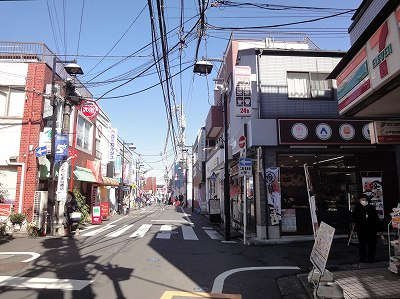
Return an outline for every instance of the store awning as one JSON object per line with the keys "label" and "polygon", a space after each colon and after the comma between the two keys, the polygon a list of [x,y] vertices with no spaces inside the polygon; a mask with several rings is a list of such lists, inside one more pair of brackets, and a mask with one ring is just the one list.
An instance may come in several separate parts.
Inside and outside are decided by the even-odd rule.
{"label": "store awning", "polygon": [[107,177],[102,177],[103,186],[104,185],[117,186],[119,185],[119,181],[113,178]]}
{"label": "store awning", "polygon": [[78,181],[92,182],[96,183],[97,182],[91,170],[90,169],[78,166],[75,166],[74,175],[74,179]]}

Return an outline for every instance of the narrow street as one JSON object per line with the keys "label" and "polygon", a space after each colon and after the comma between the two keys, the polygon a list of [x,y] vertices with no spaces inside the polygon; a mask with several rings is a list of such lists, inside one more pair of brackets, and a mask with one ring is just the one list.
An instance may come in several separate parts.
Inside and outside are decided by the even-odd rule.
{"label": "narrow street", "polygon": [[[37,253],[39,257],[30,262],[21,262],[32,256],[26,255],[0,255],[0,266],[3,283],[0,298],[160,298],[169,294],[175,294],[218,291],[218,293],[242,295],[242,298],[280,298],[280,293],[276,281],[278,277],[299,273],[298,266],[307,266],[298,260],[307,261],[307,256],[287,252],[296,248],[281,251],[277,248],[244,246],[239,240],[229,243],[220,242],[224,239],[209,224],[206,217],[198,214],[191,215],[181,207],[153,205],[140,210],[133,211],[128,215],[118,215],[98,226],[90,226],[80,232],[79,236],[68,238],[19,238],[7,241],[3,238],[2,252],[12,252],[27,251]],[[225,298],[235,298],[233,295]],[[269,269],[268,265],[276,268]]]}

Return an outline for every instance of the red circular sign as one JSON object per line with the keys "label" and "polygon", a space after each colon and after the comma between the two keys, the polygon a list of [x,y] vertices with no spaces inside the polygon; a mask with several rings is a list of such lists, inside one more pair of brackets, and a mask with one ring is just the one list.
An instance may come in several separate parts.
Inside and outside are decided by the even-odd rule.
{"label": "red circular sign", "polygon": [[246,145],[246,140],[245,136],[240,136],[239,139],[239,146],[240,148],[244,148]]}
{"label": "red circular sign", "polygon": [[82,114],[91,119],[92,119],[96,118],[99,112],[99,108],[96,102],[92,101],[86,101],[81,104],[81,109]]}

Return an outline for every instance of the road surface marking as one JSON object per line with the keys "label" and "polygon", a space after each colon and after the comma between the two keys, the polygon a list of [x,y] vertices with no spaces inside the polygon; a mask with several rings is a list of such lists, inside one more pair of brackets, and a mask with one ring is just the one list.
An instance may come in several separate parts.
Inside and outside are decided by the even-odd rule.
{"label": "road surface marking", "polygon": [[159,231],[161,231],[157,234],[156,238],[159,239],[170,239],[171,235],[172,227],[171,225],[162,225]]}
{"label": "road surface marking", "polygon": [[152,221],[152,222],[169,223],[186,224],[192,225],[194,223],[190,222],[186,221],[188,220],[158,220],[154,219],[150,221]]}
{"label": "road surface marking", "polygon": [[205,298],[232,299],[240,299],[243,297],[239,294],[219,294],[213,293],[193,292],[172,291],[165,291],[163,295],[159,298],[162,299],[179,299],[179,297],[190,298]]}
{"label": "road surface marking", "polygon": [[204,230],[205,232],[211,239],[216,240],[223,240],[223,238],[219,233],[212,229],[206,229]]}
{"label": "road surface marking", "polygon": [[32,255],[32,257],[22,261],[20,262],[28,262],[32,261],[36,259],[40,256],[40,254],[33,252],[0,252],[0,254],[5,255]]}
{"label": "road surface marking", "polygon": [[112,228],[117,225],[110,224],[108,224],[95,230],[93,230],[89,232],[83,234],[80,236],[93,236],[104,231]]}
{"label": "road surface marking", "polygon": [[184,240],[199,240],[192,227],[190,226],[181,226],[182,231]]}
{"label": "road surface marking", "polygon": [[236,273],[245,271],[264,270],[300,270],[300,268],[295,266],[265,266],[263,267],[248,267],[232,269],[224,272],[217,276],[214,281],[213,287],[211,291],[211,293],[222,293],[223,290],[224,280],[229,276]]}
{"label": "road surface marking", "polygon": [[61,279],[48,278],[28,277],[0,276],[0,287],[14,287],[18,288],[41,289],[49,289],[72,290],[81,290],[94,281],[87,280],[83,280]]}
{"label": "road surface marking", "polygon": [[144,236],[150,228],[151,228],[152,224],[143,224],[142,226],[131,235],[130,234],[130,238],[140,238],[144,237]]}
{"label": "road surface marking", "polygon": [[182,212],[184,216],[187,220],[188,224],[189,222],[191,226],[194,226],[194,224],[190,221],[189,216],[191,216],[187,214],[182,207],[180,207]]}
{"label": "road surface marking", "polygon": [[132,225],[125,225],[120,229],[114,232],[107,234],[106,237],[117,237],[119,236],[126,231],[133,227],[134,224],[130,224]]}

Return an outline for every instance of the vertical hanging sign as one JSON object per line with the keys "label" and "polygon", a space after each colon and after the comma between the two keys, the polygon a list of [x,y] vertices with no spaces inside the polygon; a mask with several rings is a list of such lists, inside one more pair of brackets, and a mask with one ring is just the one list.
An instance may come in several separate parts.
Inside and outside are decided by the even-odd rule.
{"label": "vertical hanging sign", "polygon": [[235,115],[241,117],[250,117],[251,115],[251,68],[248,66],[235,66],[233,71],[234,75],[235,104]]}
{"label": "vertical hanging sign", "polygon": [[117,129],[111,129],[109,144],[109,161],[116,161],[116,153],[117,135]]}

